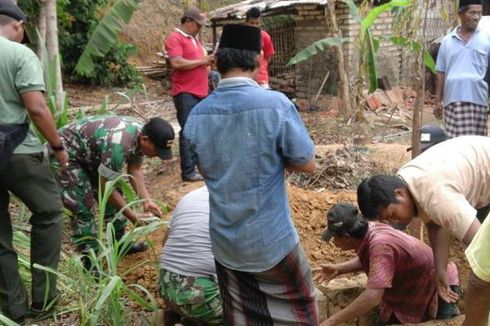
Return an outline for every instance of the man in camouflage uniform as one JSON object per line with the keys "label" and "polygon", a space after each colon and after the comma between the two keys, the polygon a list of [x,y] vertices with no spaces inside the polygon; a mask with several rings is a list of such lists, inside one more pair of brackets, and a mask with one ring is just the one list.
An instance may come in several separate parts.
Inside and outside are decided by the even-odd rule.
{"label": "man in camouflage uniform", "polygon": [[[162,213],[159,207],[151,199],[145,185],[144,175],[142,169],[143,156],[156,157],[166,160],[172,158],[171,147],[174,137],[173,127],[165,120],[158,118],[153,118],[146,124],[137,119],[129,117],[105,116],[93,116],[76,121],[66,126],[59,131],[69,155],[69,162],[66,170],[58,172],[59,180],[62,191],[62,198],[64,206],[72,212],[72,224],[74,231],[72,239],[83,254],[87,253],[90,248],[97,250],[96,234],[97,230],[94,209],[98,196],[99,178],[102,186],[108,181],[115,179],[123,173],[123,168],[127,163],[127,173],[133,177],[129,179],[132,186],[139,197],[144,199],[144,210],[161,217]],[[112,220],[117,212],[127,205],[120,191],[115,189],[110,196],[105,215],[106,222]],[[125,219],[115,219],[114,224],[116,238],[120,238],[124,235]],[[126,219],[130,220],[134,224],[138,224],[138,216],[129,208],[125,208],[122,213]],[[146,243],[134,244],[129,253],[146,250]]]}

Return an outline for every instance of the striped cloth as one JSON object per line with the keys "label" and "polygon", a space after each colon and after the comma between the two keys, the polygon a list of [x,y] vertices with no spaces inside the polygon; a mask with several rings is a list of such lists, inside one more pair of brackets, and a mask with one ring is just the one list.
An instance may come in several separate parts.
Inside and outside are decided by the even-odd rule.
{"label": "striped cloth", "polygon": [[466,102],[455,102],[446,106],[444,111],[445,129],[447,136],[450,138],[466,135],[478,135],[487,136],[488,134],[487,124],[488,116],[488,107]]}
{"label": "striped cloth", "polygon": [[258,326],[281,325],[295,325],[314,326],[319,324],[315,293],[311,272],[307,259],[299,243],[279,264],[267,271],[256,273],[242,272],[229,269],[216,261],[216,267],[223,305],[224,319],[224,325],[253,325]]}

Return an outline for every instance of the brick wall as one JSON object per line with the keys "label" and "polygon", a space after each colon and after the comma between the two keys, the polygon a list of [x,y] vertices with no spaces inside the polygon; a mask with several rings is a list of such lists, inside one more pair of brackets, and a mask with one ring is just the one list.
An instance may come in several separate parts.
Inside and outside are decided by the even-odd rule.
{"label": "brick wall", "polygon": [[[305,98],[313,96],[317,93],[326,74],[329,73],[329,78],[324,87],[322,94],[328,93],[335,94],[336,90],[337,69],[335,56],[333,48],[326,51],[319,53],[311,59],[295,66],[296,81],[296,96],[299,98]],[[323,8],[309,5],[311,6],[302,6],[297,8],[297,15],[293,16],[296,21],[295,32],[295,47],[297,52],[317,41],[324,38],[328,35],[327,25],[325,19]]]}
{"label": "brick wall", "polygon": [[[390,42],[381,42],[380,46],[377,53],[377,69],[379,77],[386,76],[392,85],[397,85],[400,81],[401,53],[401,49],[395,46]],[[336,8],[336,12],[339,28],[341,29],[343,36],[348,37],[356,42],[358,38],[360,27],[355,21],[350,13],[349,8],[345,4],[338,2]],[[391,36],[391,30],[393,18],[390,12],[385,12],[380,15],[371,29],[374,36],[378,37]],[[359,68],[359,52],[353,45],[345,46],[346,61],[349,66],[351,82],[355,81],[356,74]]]}
{"label": "brick wall", "polygon": [[[330,49],[322,53],[318,54],[311,60],[296,66],[296,87],[297,91],[296,96],[302,98],[315,95],[327,73],[330,72],[329,78],[321,94],[336,94],[338,75],[338,68],[334,50]],[[297,7],[295,34],[296,52],[329,35],[324,9],[313,5]],[[396,85],[400,83],[401,49],[388,42],[381,42],[377,55],[379,77],[386,76],[392,85]],[[348,8],[345,4],[338,2],[336,10],[337,21],[343,37],[348,37],[356,43],[360,27],[352,17]],[[355,47],[346,45],[344,49],[345,60],[348,67],[348,75],[354,85],[359,69],[359,53]],[[372,29],[374,36],[386,36],[390,33],[393,20],[391,14],[387,12],[380,15]]]}

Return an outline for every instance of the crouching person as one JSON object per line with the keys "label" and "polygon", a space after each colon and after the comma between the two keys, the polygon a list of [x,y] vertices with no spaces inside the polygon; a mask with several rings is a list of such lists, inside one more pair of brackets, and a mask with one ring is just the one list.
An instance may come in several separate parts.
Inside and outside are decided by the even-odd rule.
{"label": "crouching person", "polygon": [[[448,319],[459,314],[459,310],[454,303],[450,304],[438,297],[435,279],[435,269],[432,251],[430,247],[419,240],[395,229],[391,226],[379,223],[370,223],[361,216],[355,206],[345,203],[339,203],[330,209],[327,215],[328,228],[323,234],[322,239],[328,241],[333,238],[334,244],[344,251],[355,250],[359,256],[351,260],[337,264],[326,264],[318,268],[317,280],[323,280],[328,281],[342,274],[363,271],[367,274],[368,278],[366,290],[344,309],[333,315],[320,325],[334,325],[360,317],[378,306],[380,307],[380,312],[375,325],[382,325],[412,323],[418,323],[431,319]],[[447,270],[450,284],[454,292],[459,291],[459,282],[457,269],[455,263],[448,263]]]}
{"label": "crouching person", "polygon": [[[87,269],[91,269],[91,263],[86,254],[91,249],[98,250],[96,219],[94,212],[98,197],[99,181],[103,188],[107,181],[114,180],[124,172],[124,167],[127,166],[127,172],[131,177],[129,181],[140,199],[145,199],[143,206],[144,210],[161,217],[162,213],[159,207],[152,201],[145,185],[145,180],[142,168],[143,157],[158,157],[163,160],[172,158],[171,147],[174,137],[174,130],[168,122],[159,118],[152,118],[145,124],[140,120],[129,117],[107,116],[93,116],[76,121],[67,125],[59,131],[69,155],[68,164],[64,170],[59,170],[58,177],[62,192],[62,200],[65,207],[71,212],[73,231],[72,239],[83,255],[84,264]],[[138,217],[134,211],[129,208],[121,192],[116,189],[111,193],[104,218],[106,222],[113,221],[116,239],[120,239],[124,235],[126,220],[130,220],[133,224],[138,224]],[[128,254],[146,250],[148,245],[144,242],[137,242],[130,248]],[[124,208],[122,213],[125,218],[114,218],[117,212]],[[57,168],[55,161],[52,165]]]}
{"label": "crouching person", "polygon": [[165,318],[165,325],[172,325],[179,321],[189,325],[223,325],[223,316],[222,305],[216,275],[216,271],[209,233],[209,193],[207,187],[202,187],[189,193],[180,200],[173,214],[162,253],[160,263],[161,268],[160,273],[159,288],[166,305]]}

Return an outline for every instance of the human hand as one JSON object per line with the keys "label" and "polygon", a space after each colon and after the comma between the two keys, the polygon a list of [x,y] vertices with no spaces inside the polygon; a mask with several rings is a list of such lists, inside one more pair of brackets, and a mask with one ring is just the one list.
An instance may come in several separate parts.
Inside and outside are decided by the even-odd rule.
{"label": "human hand", "polygon": [[436,118],[440,120],[443,118],[443,107],[441,102],[437,102],[435,105],[434,110],[433,108],[433,113]]}
{"label": "human hand", "polygon": [[317,282],[320,283],[326,282],[327,283],[339,275],[339,272],[335,265],[329,264],[323,264],[325,265],[320,265],[320,267],[315,268],[311,271],[316,274],[313,279]]}
{"label": "human hand", "polygon": [[145,212],[150,212],[156,216],[157,216],[160,218],[164,217],[163,216],[163,214],[159,206],[152,201],[152,200],[149,199],[144,202],[143,208]]}
{"label": "human hand", "polygon": [[205,56],[204,60],[204,64],[207,65],[212,65],[214,61],[215,57],[214,54],[209,55]]}
{"label": "human hand", "polygon": [[67,166],[68,166],[69,156],[66,150],[61,150],[63,151],[54,151],[54,154],[56,158],[60,165],[61,169],[62,170],[66,170]]}
{"label": "human hand", "polygon": [[445,301],[449,303],[455,303],[458,299],[458,294],[451,290],[448,282],[448,278],[447,271],[442,271],[437,274],[436,281],[438,293],[441,298]]}

